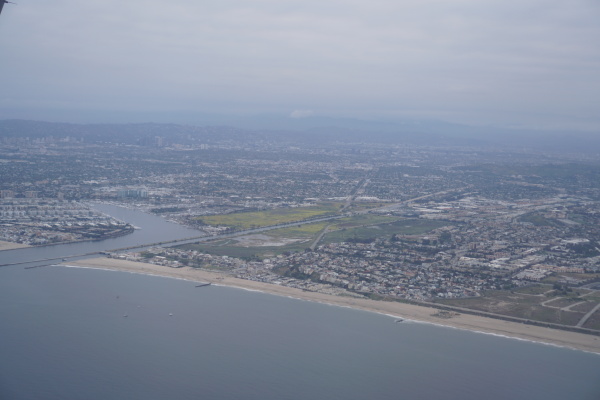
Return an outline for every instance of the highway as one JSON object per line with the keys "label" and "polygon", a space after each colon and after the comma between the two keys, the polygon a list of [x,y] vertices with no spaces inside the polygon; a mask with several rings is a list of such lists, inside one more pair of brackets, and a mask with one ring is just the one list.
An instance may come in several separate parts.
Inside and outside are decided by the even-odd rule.
{"label": "highway", "polygon": [[[160,246],[167,247],[236,237],[278,229],[334,220],[368,213],[374,211],[391,211],[396,207],[418,200],[437,195],[462,190],[466,188],[458,188],[438,192],[421,196],[378,208],[346,213],[342,212],[336,214],[299,221],[267,226],[215,235],[209,235],[193,236],[185,238],[140,244],[130,246],[98,251],[91,251],[73,254],[57,257],[50,257],[24,261],[20,261],[0,264],[0,267],[6,267],[14,265],[29,265],[25,267],[50,265],[57,261],[71,261],[86,258],[90,258],[109,253],[137,250],[143,250],[152,247]],[[347,206],[352,204],[357,194],[369,183],[369,179],[364,179],[357,187],[354,192],[348,197]],[[315,247],[327,230],[326,228],[313,243]]]}

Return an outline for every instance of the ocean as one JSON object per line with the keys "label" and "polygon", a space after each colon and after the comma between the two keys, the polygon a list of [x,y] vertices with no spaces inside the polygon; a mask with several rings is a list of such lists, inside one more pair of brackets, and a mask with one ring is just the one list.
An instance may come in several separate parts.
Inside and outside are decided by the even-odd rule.
{"label": "ocean", "polygon": [[600,399],[600,355],[512,339],[413,322],[396,323],[393,317],[238,289],[212,286],[196,288],[194,282],[110,271],[60,267],[46,267],[33,269],[0,268],[0,318],[2,322],[0,346],[0,398],[4,400],[49,399],[263,399],[513,399]]}
{"label": "ocean", "polygon": [[[600,400],[600,355],[552,346],[408,321],[396,323],[394,318],[383,315],[238,289],[214,286],[196,288],[194,282],[112,271],[52,266],[29,269],[20,265],[0,268],[0,400],[137,399],[153,400],[206,399],[440,399],[567,399]],[[2,252],[14,259],[40,256],[40,250],[20,252]],[[82,248],[104,246],[100,243],[81,243]],[[66,248],[50,248],[51,254],[63,254]],[[68,251],[80,250],[72,244]],[[144,235],[156,234],[154,229]]]}

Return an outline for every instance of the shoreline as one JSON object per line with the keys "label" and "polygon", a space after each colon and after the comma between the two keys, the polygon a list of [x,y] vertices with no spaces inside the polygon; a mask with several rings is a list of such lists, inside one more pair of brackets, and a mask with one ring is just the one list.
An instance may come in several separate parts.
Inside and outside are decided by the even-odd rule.
{"label": "shoreline", "polygon": [[226,286],[321,303],[331,305],[356,309],[380,314],[417,323],[425,323],[475,332],[563,347],[600,354],[600,337],[573,332],[467,314],[462,314],[446,319],[433,316],[439,310],[435,308],[408,304],[330,295],[266,283],[240,279],[221,273],[194,269],[190,267],[172,268],[137,262],[102,257],[75,261],[65,266],[111,270],[180,279],[196,282],[208,282],[220,286]]}
{"label": "shoreline", "polygon": [[24,248],[28,248],[33,246],[28,245],[11,242],[5,241],[0,240],[0,251],[10,250]]}
{"label": "shoreline", "polygon": [[[0,240],[0,251],[17,249],[24,248],[37,248],[48,247],[58,245],[66,245],[80,243],[88,242],[101,241],[106,239],[117,238],[132,233],[130,232],[121,234],[114,235],[110,235],[99,238],[90,238],[77,240],[57,242],[55,243],[48,243],[37,245],[30,245],[11,242],[4,241]],[[134,231],[135,227],[130,230]]]}

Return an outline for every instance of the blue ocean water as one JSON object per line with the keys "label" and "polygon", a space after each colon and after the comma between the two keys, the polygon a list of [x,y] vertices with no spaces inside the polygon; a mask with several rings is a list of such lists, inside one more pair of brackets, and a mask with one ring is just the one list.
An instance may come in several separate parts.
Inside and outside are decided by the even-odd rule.
{"label": "blue ocean water", "polygon": [[395,323],[393,318],[371,313],[225,287],[196,288],[193,282],[110,271],[59,267],[27,268],[9,267],[0,269],[0,400],[48,399],[146,399],[375,399],[600,399],[600,355],[418,323]]}

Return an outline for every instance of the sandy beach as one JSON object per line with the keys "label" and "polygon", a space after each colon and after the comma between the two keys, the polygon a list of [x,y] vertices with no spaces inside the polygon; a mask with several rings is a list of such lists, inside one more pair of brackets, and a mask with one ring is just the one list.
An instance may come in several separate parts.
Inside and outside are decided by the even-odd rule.
{"label": "sandy beach", "polygon": [[27,245],[9,242],[4,241],[0,241],[0,251],[7,250],[9,250],[21,248],[32,247]]}
{"label": "sandy beach", "polygon": [[177,269],[150,264],[105,258],[95,258],[75,261],[73,265],[84,267],[114,270],[136,273],[176,278],[199,282],[208,282],[220,285],[260,291],[276,295],[285,296],[312,301],[391,315],[397,318],[436,324],[455,328],[504,336],[582,350],[591,352],[600,353],[600,337],[596,336],[524,324],[465,314],[461,314],[448,319],[433,316],[438,310],[432,308],[393,302],[378,301],[322,294],[277,285],[234,278],[223,274],[199,270],[187,267]]}

